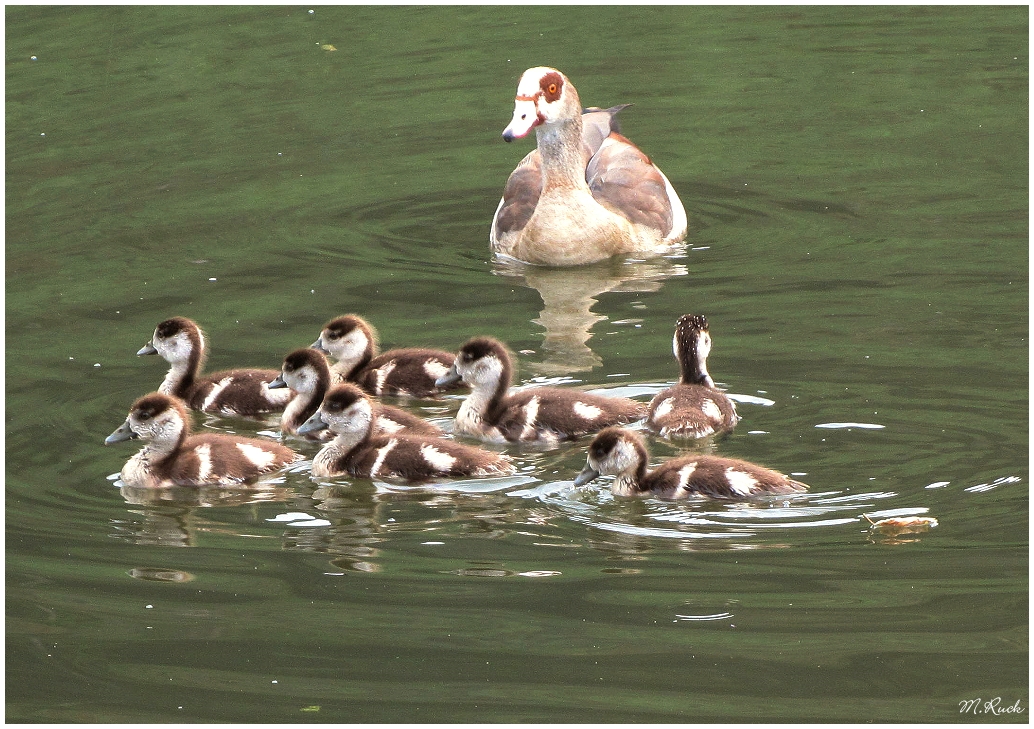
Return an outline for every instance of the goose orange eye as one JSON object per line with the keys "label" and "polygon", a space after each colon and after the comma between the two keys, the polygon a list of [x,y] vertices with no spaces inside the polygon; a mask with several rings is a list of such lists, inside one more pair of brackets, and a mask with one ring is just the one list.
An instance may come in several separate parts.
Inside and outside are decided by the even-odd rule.
{"label": "goose orange eye", "polygon": [[548,93],[551,95],[556,94],[558,89],[557,90],[557,86],[555,83],[551,83],[547,88]]}

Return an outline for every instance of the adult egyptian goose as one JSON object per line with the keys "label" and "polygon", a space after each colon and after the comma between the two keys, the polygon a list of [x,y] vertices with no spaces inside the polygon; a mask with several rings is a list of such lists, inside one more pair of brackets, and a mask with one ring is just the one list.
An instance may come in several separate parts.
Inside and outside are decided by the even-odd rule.
{"label": "adult egyptian goose", "polygon": [[586,466],[574,480],[574,486],[581,486],[602,475],[617,476],[612,485],[612,493],[621,496],[651,496],[667,499],[680,499],[698,496],[729,500],[742,499],[768,494],[790,494],[806,491],[808,486],[775,471],[742,460],[702,455],[684,455],[666,461],[652,471],[648,471],[649,452],[641,435],[631,430],[612,427],[599,432],[590,444]]}
{"label": "adult egyptian goose", "polygon": [[646,425],[663,438],[698,438],[721,432],[732,430],[739,420],[734,403],[725,393],[717,389],[707,369],[706,361],[711,348],[711,339],[706,318],[702,315],[684,315],[677,320],[673,342],[673,352],[680,366],[681,377],[679,382],[657,394],[651,402]]}
{"label": "adult egyptian goose", "polygon": [[318,477],[349,475],[367,478],[396,478],[412,481],[425,481],[440,478],[478,477],[510,474],[516,470],[507,456],[442,438],[408,434],[376,435],[373,428],[378,406],[358,387],[351,383],[335,385],[331,388],[319,409],[299,430],[302,435],[328,428],[336,435],[313,459],[312,475]]}
{"label": "adult egyptian goose", "polygon": [[120,477],[128,487],[150,487],[232,485],[252,481],[265,474],[273,472],[298,459],[298,455],[290,449],[275,442],[222,434],[191,434],[189,415],[182,400],[163,393],[155,392],[138,399],[133,405],[125,422],[104,440],[106,445],[139,437],[146,442],[144,448],[131,458],[121,470]]}
{"label": "adult egyptian goose", "polygon": [[[284,411],[281,421],[281,433],[297,435],[299,427],[317,411],[331,385],[331,372],[325,354],[312,348],[301,348],[285,356],[280,375],[267,385],[272,389],[288,387],[297,394]],[[413,434],[442,435],[441,429],[429,422],[398,407],[380,404],[377,409],[375,432],[385,434],[403,431]],[[334,436],[328,429],[309,433],[307,437],[312,440],[328,440]]]}
{"label": "adult egyptian goose", "polygon": [[565,75],[553,68],[537,67],[524,71],[517,88],[513,118],[502,134],[507,143],[536,130],[537,149],[528,154],[510,175],[492,222],[490,242],[493,253],[529,263],[556,266],[584,265],[618,255],[648,256],[671,252],[687,233],[687,216],[680,199],[664,174],[643,152],[617,131],[616,115],[625,105],[604,109],[582,109],[576,89]]}
{"label": "adult egyptian goose", "polygon": [[276,370],[247,368],[222,371],[201,376],[201,370],[206,356],[205,335],[194,321],[184,317],[173,317],[158,324],[149,343],[136,352],[138,356],[158,354],[172,366],[160,386],[158,391],[184,400],[189,408],[220,415],[256,416],[283,411],[294,395],[290,390],[270,390],[266,384],[279,374]]}
{"label": "adult egyptian goose", "polygon": [[397,395],[423,398],[441,395],[434,381],[444,374],[452,364],[453,354],[441,350],[421,348],[400,348],[377,354],[377,334],[373,327],[361,317],[351,314],[335,318],[325,325],[318,339],[310,346],[328,354],[337,361],[332,368],[335,382],[354,382],[372,395]]}
{"label": "adult egyptian goose", "polygon": [[530,442],[555,446],[559,441],[575,439],[610,425],[629,422],[642,418],[646,412],[645,404],[626,398],[605,396],[555,387],[532,387],[508,393],[512,379],[512,361],[503,343],[489,337],[474,337],[462,346],[449,373],[437,381],[440,386],[461,380],[471,387],[471,394],[463,401],[456,415],[455,433],[471,435],[492,442]]}

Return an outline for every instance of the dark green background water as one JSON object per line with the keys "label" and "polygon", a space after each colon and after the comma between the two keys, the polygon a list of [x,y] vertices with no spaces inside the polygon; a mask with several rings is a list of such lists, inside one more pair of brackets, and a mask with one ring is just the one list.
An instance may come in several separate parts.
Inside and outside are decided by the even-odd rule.
{"label": "dark green background water", "polygon": [[[1028,10],[1024,7],[565,7],[6,8],[6,717],[8,721],[1024,721],[1028,720]],[[669,342],[679,314],[705,312],[715,341],[710,371],[739,401],[743,422],[728,439],[699,446],[801,475],[813,492],[802,500],[751,505],[614,500],[602,484],[575,491],[569,481],[584,462],[584,442],[547,452],[511,449],[523,469],[517,478],[412,491],[346,479],[315,484],[303,466],[263,493],[201,494],[162,504],[118,489],[112,478],[133,450],[100,445],[136,398],[162,381],[163,363],[133,356],[162,318],[193,316],[210,332],[210,367],[277,366],[286,352],[313,341],[325,320],[354,310],[375,323],[386,346],[431,345],[454,349],[472,334],[495,334],[520,354],[520,382],[542,376],[649,397],[677,376]],[[487,228],[507,174],[531,144],[501,142],[519,73],[541,63],[565,70],[588,105],[629,103],[622,129],[664,168],[691,215],[685,256],[564,271],[510,271],[489,261]],[[863,516],[934,516],[937,528],[895,540],[872,531]],[[959,701],[998,699],[1023,714],[960,714]],[[276,424],[197,418],[197,427],[253,434]],[[454,399],[412,406],[447,423],[459,403]],[[657,460],[679,450],[654,442]]]}

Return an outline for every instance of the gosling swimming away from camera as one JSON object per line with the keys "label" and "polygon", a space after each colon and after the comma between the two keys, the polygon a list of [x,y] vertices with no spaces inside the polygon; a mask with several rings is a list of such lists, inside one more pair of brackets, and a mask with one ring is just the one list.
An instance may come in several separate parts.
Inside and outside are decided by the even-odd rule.
{"label": "gosling swimming away from camera", "polygon": [[120,477],[124,484],[131,487],[148,487],[234,485],[248,482],[278,470],[300,458],[293,450],[274,442],[221,434],[191,434],[189,413],[181,400],[166,394],[155,392],[138,399],[133,405],[125,422],[104,440],[105,445],[136,438],[145,440],[144,448],[131,458],[121,470]]}
{"label": "gosling swimming away from camera", "polygon": [[329,428],[336,436],[313,458],[312,475],[318,477],[348,475],[365,478],[397,478],[415,482],[444,478],[482,477],[511,474],[515,469],[511,460],[503,455],[442,438],[403,434],[375,435],[372,427],[379,405],[357,386],[351,383],[336,385],[331,388],[319,409],[298,431],[303,434]]}
{"label": "gosling swimming away from camera", "polygon": [[657,394],[650,404],[646,425],[663,438],[699,438],[733,429],[739,420],[734,403],[725,393],[717,389],[707,369],[706,362],[712,344],[707,321],[704,315],[686,315],[678,318],[673,339],[673,352],[680,366],[681,377],[678,383]]}
{"label": "gosling swimming away from camera", "polygon": [[158,354],[172,366],[159,388],[160,392],[180,398],[192,409],[225,416],[258,416],[283,411],[294,396],[291,390],[270,390],[266,384],[279,374],[275,369],[236,369],[200,375],[206,355],[205,337],[200,327],[193,321],[184,317],[173,317],[158,324],[149,343],[137,352],[138,356]]}
{"label": "gosling swimming away from camera", "polygon": [[685,455],[670,459],[651,471],[647,470],[649,454],[642,436],[631,430],[613,427],[601,431],[590,444],[586,466],[574,480],[574,486],[582,486],[602,475],[616,475],[611,491],[617,496],[651,496],[664,499],[682,499],[697,496],[729,500],[740,500],[767,494],[791,494],[806,491],[808,486],[775,471],[742,460],[702,455]]}
{"label": "gosling swimming away from camera", "polygon": [[349,314],[326,323],[319,337],[310,347],[328,354],[337,361],[332,368],[335,382],[354,382],[371,395],[396,395],[422,398],[439,396],[442,392],[435,384],[436,380],[447,372],[453,361],[453,354],[441,350],[421,348],[400,348],[377,354],[377,335],[372,326],[359,316]]}
{"label": "gosling swimming away from camera", "polygon": [[[297,394],[285,410],[281,422],[281,432],[285,434],[298,435],[298,428],[317,411],[331,385],[331,371],[325,355],[321,352],[312,348],[301,348],[285,356],[280,375],[268,384],[269,389],[288,387]],[[429,422],[400,408],[381,404],[377,408],[375,433],[388,434],[404,431],[411,434],[442,435],[441,429]],[[334,435],[329,429],[309,432],[305,437],[311,440],[330,440]]]}
{"label": "gosling swimming away from camera", "polygon": [[551,444],[596,432],[606,426],[638,420],[646,414],[645,404],[626,398],[610,397],[554,387],[537,387],[524,389],[508,394],[512,377],[512,362],[509,354],[500,341],[487,337],[475,337],[461,347],[448,374],[438,380],[438,386],[446,386],[461,380],[471,388],[471,394],[462,402],[456,417],[455,433],[472,435],[493,442],[527,442]]}

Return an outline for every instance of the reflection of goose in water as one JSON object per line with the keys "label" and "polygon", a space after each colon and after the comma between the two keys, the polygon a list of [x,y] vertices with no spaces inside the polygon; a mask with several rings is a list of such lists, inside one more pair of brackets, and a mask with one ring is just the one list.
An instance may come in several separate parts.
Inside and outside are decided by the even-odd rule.
{"label": "reflection of goose in water", "polygon": [[380,554],[377,544],[385,540],[382,524],[391,518],[390,505],[381,504],[367,492],[325,485],[317,488],[311,495],[314,512],[319,514],[322,524],[319,528],[313,528],[300,521],[288,527],[283,534],[283,549],[327,554],[331,558],[329,562],[334,568],[347,572],[378,572],[381,568],[378,561]]}
{"label": "reflection of goose in water", "polygon": [[229,507],[269,502],[285,502],[293,495],[293,490],[279,485],[264,484],[250,488],[228,488],[224,486],[182,487],[134,487],[123,484],[119,490],[127,504],[136,507],[128,510],[129,518],[112,521],[114,538],[140,545],[180,546],[185,547],[194,546],[196,533],[222,527],[195,514],[197,507]]}
{"label": "reflection of goose in water", "polygon": [[552,376],[590,370],[603,364],[601,359],[588,345],[593,325],[608,318],[591,310],[599,295],[608,292],[623,292],[640,293],[658,291],[666,279],[687,274],[686,266],[665,258],[656,258],[648,261],[610,261],[590,266],[556,269],[527,265],[512,261],[498,260],[493,263],[493,274],[520,279],[524,285],[537,290],[543,302],[541,313],[534,322],[545,328],[542,362],[530,362],[527,366],[536,374]]}
{"label": "reflection of goose in water", "polygon": [[[456,482],[454,491],[440,491],[434,486],[405,486],[374,481],[375,491],[334,484],[322,484],[311,495],[310,512],[319,514],[320,528],[308,528],[301,519],[284,532],[283,549],[327,554],[329,565],[343,572],[380,572],[384,551],[391,551],[389,544],[397,539],[406,545],[415,532],[428,533],[428,541],[441,545],[438,539],[462,533],[466,538],[473,534],[492,539],[503,538],[506,534],[501,525],[508,523],[520,524],[525,532],[534,521],[528,517],[529,509],[516,509],[508,495],[483,491],[474,481],[467,484]],[[471,500],[470,493],[477,493],[477,500]]]}

